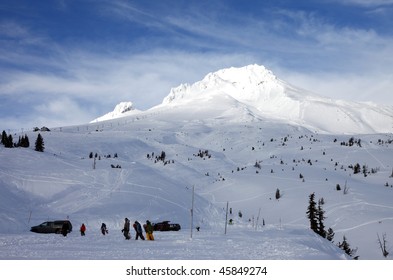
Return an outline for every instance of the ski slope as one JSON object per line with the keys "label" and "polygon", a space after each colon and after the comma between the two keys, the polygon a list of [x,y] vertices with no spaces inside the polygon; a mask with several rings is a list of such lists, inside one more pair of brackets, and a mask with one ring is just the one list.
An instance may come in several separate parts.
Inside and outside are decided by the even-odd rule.
{"label": "ski slope", "polygon": [[[240,82],[234,84],[232,70],[210,75],[203,82],[173,90],[162,104],[144,112],[136,111],[125,115],[75,126],[51,128],[50,132],[26,132],[30,140],[30,148],[0,148],[0,259],[303,259],[349,259],[336,245],[345,237],[360,259],[376,260],[383,259],[376,237],[386,235],[388,245],[393,235],[393,136],[385,122],[390,119],[389,110],[381,109],[373,121],[378,122],[382,130],[361,119],[364,114],[351,105],[354,126],[352,134],[348,124],[333,131],[342,120],[321,114],[322,107],[311,105],[303,113],[319,114],[320,118],[292,118],[292,111],[285,117],[276,110],[269,112],[262,110],[261,93],[249,89],[241,96],[233,88],[243,88]],[[125,216],[132,220],[158,222],[168,220],[183,226],[180,232],[156,232],[156,242],[124,240],[121,231]],[[324,200],[325,226],[335,231],[333,243],[319,237],[310,230],[306,214],[310,193]],[[29,232],[30,227],[45,221],[70,218],[75,230],[66,237],[55,235],[42,235]],[[312,98],[292,89],[291,91],[270,91],[277,97],[301,100],[302,106]],[[264,88],[277,89],[284,85],[267,72],[261,71],[268,76]],[[45,149],[43,153],[34,151],[34,143],[39,133],[43,136]],[[234,220],[224,234],[227,203],[231,212],[228,218]],[[102,222],[106,223],[110,231],[108,236],[100,236],[99,229]],[[77,231],[83,222],[87,227],[87,236],[81,237]],[[259,79],[249,74],[238,76],[244,81],[248,77],[252,84]],[[190,214],[193,188],[195,193],[192,227]],[[360,164],[363,173],[354,174],[353,167]],[[339,107],[332,107],[335,101],[329,103],[333,111],[341,112]],[[155,158],[165,152],[165,161]],[[359,144],[348,145],[352,137]],[[282,194],[278,200],[275,196],[277,189]],[[273,99],[265,96],[270,105]],[[14,133],[13,138],[18,139],[19,133]]]}

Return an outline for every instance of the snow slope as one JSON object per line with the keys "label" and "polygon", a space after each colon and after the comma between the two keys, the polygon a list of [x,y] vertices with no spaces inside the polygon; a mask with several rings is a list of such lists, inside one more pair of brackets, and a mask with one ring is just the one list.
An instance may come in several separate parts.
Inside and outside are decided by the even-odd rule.
{"label": "snow slope", "polygon": [[[52,128],[50,132],[40,132],[44,139],[45,149],[43,153],[34,151],[33,147],[7,149],[0,145],[0,259],[350,259],[336,246],[345,236],[361,259],[383,259],[376,238],[385,234],[389,243],[393,235],[393,182],[392,175],[393,135],[389,133],[351,134],[319,134],[284,118],[272,118],[262,114],[258,106],[251,106],[231,95],[212,92],[189,98],[175,98],[147,111],[120,118],[70,127]],[[182,230],[178,232],[156,232],[156,242],[124,240],[121,231],[125,217],[143,222],[148,219],[154,222],[166,220],[181,224]],[[336,231],[333,244],[310,231],[306,213],[310,193],[315,193],[317,199],[324,198],[325,226]],[[48,220],[70,218],[75,230],[66,238],[56,235],[42,235],[29,232],[30,227]],[[190,239],[192,186],[195,190],[193,235]],[[228,218],[234,221],[224,234],[227,202],[231,211]],[[108,225],[109,235],[101,236],[98,229],[103,221]],[[366,177],[362,173],[354,174],[353,166],[358,163],[366,170]],[[84,222],[87,226],[87,236],[79,237],[78,228]],[[39,132],[27,132],[32,147]],[[155,159],[165,151],[165,161]],[[280,200],[274,197],[278,188],[281,194]],[[349,145],[351,136],[359,144]],[[199,225],[202,231],[194,230]]]}

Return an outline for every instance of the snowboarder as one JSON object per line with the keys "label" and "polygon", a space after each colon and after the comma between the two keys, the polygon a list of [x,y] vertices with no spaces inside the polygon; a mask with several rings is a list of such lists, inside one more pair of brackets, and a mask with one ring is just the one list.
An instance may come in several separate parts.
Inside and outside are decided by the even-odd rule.
{"label": "snowboarder", "polygon": [[108,230],[105,223],[102,223],[101,227],[101,231],[103,235],[108,234]]}
{"label": "snowboarder", "polygon": [[153,227],[150,221],[148,220],[147,219],[145,226],[144,224],[145,233],[146,231],[146,236],[147,240],[151,240],[152,241],[154,240],[153,231]]}
{"label": "snowboarder", "polygon": [[69,231],[69,226],[67,222],[64,222],[62,226],[62,228],[61,232],[64,237],[66,237]]}
{"label": "snowboarder", "polygon": [[80,228],[80,230],[81,236],[85,236],[86,226],[84,224],[83,222]]}
{"label": "snowboarder", "polygon": [[130,220],[127,218],[125,218],[124,228],[122,230],[124,236],[126,240],[129,240],[131,237],[129,232],[130,230]]}
{"label": "snowboarder", "polygon": [[133,225],[134,230],[135,229],[136,235],[135,239],[138,240],[139,236],[142,240],[146,240],[145,239],[143,235],[142,228],[139,222],[137,221],[135,221]]}

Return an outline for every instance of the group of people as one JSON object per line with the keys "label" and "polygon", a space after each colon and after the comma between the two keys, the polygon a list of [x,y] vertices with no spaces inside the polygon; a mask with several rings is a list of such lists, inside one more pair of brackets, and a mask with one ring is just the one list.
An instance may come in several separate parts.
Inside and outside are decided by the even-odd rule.
{"label": "group of people", "polygon": [[[148,219],[143,226],[144,230],[145,228],[146,238],[148,240],[154,240],[153,231],[153,227],[150,221]],[[145,240],[141,224],[137,221],[135,221],[133,225],[136,234],[135,239],[142,238],[140,239]],[[122,232],[126,240],[127,240],[131,239],[130,230],[130,220],[127,218],[125,218],[124,228],[123,226]],[[108,234],[108,230],[105,223],[102,223],[101,228],[101,232],[103,235]],[[80,226],[80,230],[81,236],[85,236],[86,227],[84,223]]]}
{"label": "group of people", "polygon": [[[145,230],[147,240],[154,240],[153,231],[153,227],[150,221],[148,219],[146,222],[143,226]],[[136,234],[135,238],[137,241],[139,237],[143,240],[145,240],[145,237],[143,235],[142,227],[140,223],[136,220],[133,225]],[[131,239],[130,230],[130,220],[127,218],[125,218],[125,222],[122,231],[125,238],[127,240]]]}

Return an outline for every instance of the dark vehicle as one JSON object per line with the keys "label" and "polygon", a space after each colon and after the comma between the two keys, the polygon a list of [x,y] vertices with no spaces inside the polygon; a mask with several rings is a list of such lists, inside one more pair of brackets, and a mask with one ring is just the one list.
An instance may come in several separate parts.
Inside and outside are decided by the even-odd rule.
{"label": "dark vehicle", "polygon": [[68,224],[68,232],[69,234],[72,230],[72,225],[70,221],[66,220],[59,220],[55,221],[48,221],[36,226],[31,227],[31,232],[40,233],[54,233],[58,234],[62,233],[62,230],[64,223]]}
{"label": "dark vehicle", "polygon": [[171,221],[162,221],[164,222],[154,223],[153,226],[153,230],[156,231],[179,231],[181,228],[182,227],[178,224],[172,224],[168,223]]}

